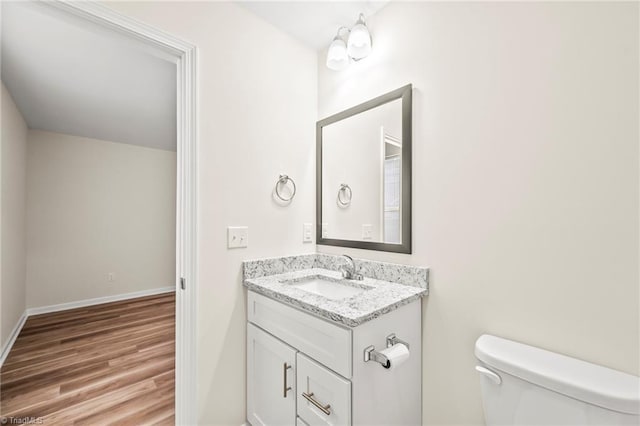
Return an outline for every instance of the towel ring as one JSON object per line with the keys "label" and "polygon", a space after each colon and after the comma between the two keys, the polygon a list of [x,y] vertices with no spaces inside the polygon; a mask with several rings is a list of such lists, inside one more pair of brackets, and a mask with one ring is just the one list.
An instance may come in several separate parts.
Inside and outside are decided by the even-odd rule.
{"label": "towel ring", "polygon": [[[346,206],[350,205],[352,197],[352,191],[349,185],[345,183],[341,184],[339,189],[337,199],[338,203],[342,206]],[[345,197],[343,198],[342,194],[343,195],[344,193]]]}
{"label": "towel ring", "polygon": [[[281,200],[285,202],[290,202],[294,197],[296,193],[296,185],[294,181],[289,176],[284,174],[280,174],[275,186],[275,193],[277,197]],[[291,194],[289,198],[283,197],[280,193],[279,188],[280,184],[285,185],[289,182],[291,182],[293,189]]]}

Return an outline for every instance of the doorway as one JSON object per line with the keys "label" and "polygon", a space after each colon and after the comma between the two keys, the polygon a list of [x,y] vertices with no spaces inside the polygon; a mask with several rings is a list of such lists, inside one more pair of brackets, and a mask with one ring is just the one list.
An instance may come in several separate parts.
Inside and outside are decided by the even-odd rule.
{"label": "doorway", "polygon": [[[175,290],[175,414],[176,423],[192,424],[196,422],[195,396],[195,327],[196,309],[195,298],[197,281],[196,270],[196,194],[195,190],[196,172],[196,51],[195,47],[158,30],[116,13],[102,5],[80,2],[71,3],[61,2],[37,2],[40,7],[46,8],[61,19],[74,19],[98,31],[112,33],[114,37],[131,40],[137,46],[174,63],[176,74],[176,154],[176,206],[175,241],[176,245],[174,286]],[[21,320],[22,324],[29,315],[38,313],[26,309]],[[19,332],[20,326],[19,322],[15,329]]]}

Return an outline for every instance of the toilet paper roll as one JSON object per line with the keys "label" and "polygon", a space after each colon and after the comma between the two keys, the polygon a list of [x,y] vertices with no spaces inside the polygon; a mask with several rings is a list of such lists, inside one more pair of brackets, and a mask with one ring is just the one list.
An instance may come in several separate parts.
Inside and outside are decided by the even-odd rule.
{"label": "toilet paper roll", "polygon": [[389,370],[393,370],[398,367],[402,364],[409,358],[410,354],[409,350],[405,344],[398,343],[390,347],[380,351],[380,353],[384,354],[390,362]]}

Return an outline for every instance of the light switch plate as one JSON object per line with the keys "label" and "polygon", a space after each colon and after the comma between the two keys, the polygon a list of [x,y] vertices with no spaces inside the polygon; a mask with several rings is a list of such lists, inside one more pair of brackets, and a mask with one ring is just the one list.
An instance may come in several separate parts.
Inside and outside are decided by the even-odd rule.
{"label": "light switch plate", "polygon": [[313,225],[310,223],[304,223],[303,226],[303,242],[311,242],[313,241],[312,237],[312,233]]}
{"label": "light switch plate", "polygon": [[231,227],[231,225],[228,229],[228,248],[243,248],[248,247],[248,227],[244,226],[240,227]]}
{"label": "light switch plate", "polygon": [[365,240],[371,240],[372,238],[373,226],[370,224],[363,224],[362,227],[362,238]]}

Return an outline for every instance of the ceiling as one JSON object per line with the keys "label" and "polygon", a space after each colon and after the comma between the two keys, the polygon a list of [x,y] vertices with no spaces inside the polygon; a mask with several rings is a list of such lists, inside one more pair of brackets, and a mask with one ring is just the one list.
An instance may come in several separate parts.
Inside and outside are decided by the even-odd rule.
{"label": "ceiling", "polygon": [[[2,2],[1,65],[0,70],[2,79],[24,117],[29,128],[168,150],[176,150],[176,68],[174,63],[162,53],[153,51],[147,46],[49,6],[44,2]],[[360,12],[369,18],[390,1],[367,1],[243,1],[238,4],[315,50],[326,48],[340,26],[353,26]]]}
{"label": "ceiling", "polygon": [[360,13],[364,13],[366,19],[388,4],[390,0],[373,1],[369,0],[361,1],[344,1],[332,0],[330,1],[241,1],[240,4],[268,22],[297,39],[310,48],[317,50],[328,47],[340,26],[350,27],[354,25]]}
{"label": "ceiling", "polygon": [[38,2],[2,2],[1,77],[30,128],[167,150],[176,150],[176,66],[166,57],[115,33],[86,22]]}

